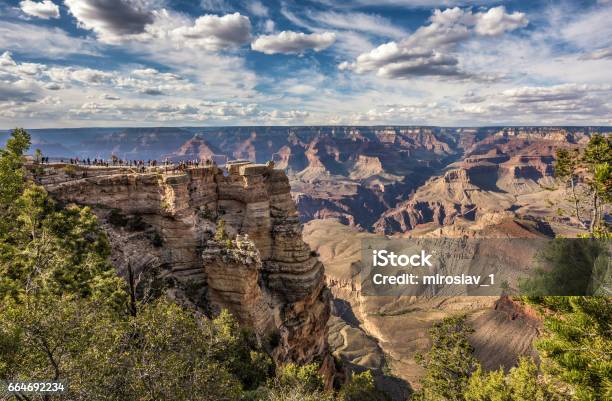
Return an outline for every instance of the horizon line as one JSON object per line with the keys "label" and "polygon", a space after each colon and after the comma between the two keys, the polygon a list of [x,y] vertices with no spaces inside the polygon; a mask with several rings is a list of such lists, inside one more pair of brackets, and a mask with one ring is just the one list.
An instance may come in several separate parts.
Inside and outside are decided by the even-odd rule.
{"label": "horizon line", "polygon": [[612,129],[612,125],[594,125],[590,124],[582,125],[539,125],[517,124],[469,125],[431,125],[425,124],[421,125],[409,124],[374,124],[370,125],[348,124],[299,124],[295,125],[222,125],[200,126],[191,125],[171,126],[165,126],[161,125],[157,126],[91,126],[69,127],[54,127],[32,128],[17,127],[7,128],[0,128],[0,132],[9,132],[17,128],[21,128],[27,131],[46,130],[71,130],[94,129],[149,129],[170,128],[183,129],[192,128],[204,129],[227,128],[297,128],[320,127],[335,127],[342,128],[346,127],[383,128],[397,127],[416,128],[448,128],[471,129],[494,128],[605,128]]}

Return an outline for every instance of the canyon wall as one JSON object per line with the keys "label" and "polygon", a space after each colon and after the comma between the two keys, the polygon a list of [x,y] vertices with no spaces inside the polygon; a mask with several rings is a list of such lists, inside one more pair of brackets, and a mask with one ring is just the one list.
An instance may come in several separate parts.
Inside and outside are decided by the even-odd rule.
{"label": "canyon wall", "polygon": [[[56,200],[92,206],[108,233],[113,251],[112,260],[124,276],[130,270],[138,284],[163,281],[165,291],[178,300],[194,305],[203,311],[213,314],[223,308],[229,309],[243,323],[254,329],[260,340],[268,346],[275,360],[280,363],[291,361],[299,363],[322,362],[327,378],[331,377],[333,362],[328,351],[326,327],[330,312],[330,294],[325,285],[323,266],[302,239],[302,231],[286,174],[268,166],[249,163],[228,164],[226,172],[213,165],[178,171],[169,171],[162,167],[139,172],[126,167],[111,168],[71,166],[59,164],[31,167],[33,176]],[[140,294],[151,294],[147,288],[139,288]],[[224,233],[215,233],[222,224]]]}

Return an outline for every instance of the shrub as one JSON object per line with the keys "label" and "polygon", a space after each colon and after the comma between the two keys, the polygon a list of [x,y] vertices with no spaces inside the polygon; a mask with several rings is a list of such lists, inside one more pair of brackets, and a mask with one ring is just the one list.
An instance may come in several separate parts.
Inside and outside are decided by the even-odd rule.
{"label": "shrub", "polygon": [[324,386],[323,377],[318,373],[319,367],[317,364],[313,363],[300,366],[293,363],[289,363],[281,367],[277,372],[277,379],[279,384],[284,387],[290,387],[302,385],[306,391],[314,392],[317,391],[322,391]]}
{"label": "shrub", "polygon": [[370,370],[364,372],[352,375],[342,388],[338,397],[340,401],[386,401],[390,399],[383,393],[376,389],[373,376]]}
{"label": "shrub", "polygon": [[225,222],[223,219],[219,219],[217,223],[216,228],[214,239],[217,241],[224,241],[228,239],[225,227]]}
{"label": "shrub", "polygon": [[72,165],[66,165],[62,168],[65,174],[72,178],[76,177],[76,167]]}

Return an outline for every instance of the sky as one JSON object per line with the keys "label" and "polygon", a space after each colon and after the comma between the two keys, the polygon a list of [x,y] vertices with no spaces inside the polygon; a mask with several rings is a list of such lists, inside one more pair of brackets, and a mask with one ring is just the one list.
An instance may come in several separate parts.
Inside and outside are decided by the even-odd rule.
{"label": "sky", "polygon": [[0,128],[42,128],[118,126],[325,125],[427,125],[450,126],[526,125],[612,125],[612,0],[558,1],[517,0],[511,1],[477,0],[273,0],[0,0]]}

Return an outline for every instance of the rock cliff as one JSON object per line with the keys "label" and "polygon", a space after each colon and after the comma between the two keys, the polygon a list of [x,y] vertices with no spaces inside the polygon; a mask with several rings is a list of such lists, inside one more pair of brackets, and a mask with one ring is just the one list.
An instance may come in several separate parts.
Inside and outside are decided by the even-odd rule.
{"label": "rock cliff", "polygon": [[[307,363],[315,360],[322,361],[327,373],[333,371],[333,360],[329,357],[326,326],[330,313],[329,292],[325,285],[323,267],[302,239],[302,231],[285,172],[266,166],[245,162],[228,164],[226,172],[215,166],[192,168],[182,171],[166,171],[162,166],[142,173],[125,168],[82,167],[57,164],[34,170],[37,179],[57,200],[91,206],[100,218],[108,232],[113,250],[113,261],[124,275],[129,269],[136,277],[137,285],[162,281],[166,292],[178,299],[213,314],[221,308],[228,308],[243,323],[253,328],[262,342],[268,346],[277,362]],[[138,288],[140,294],[147,293],[147,288]],[[224,225],[223,232],[215,232]]]}

